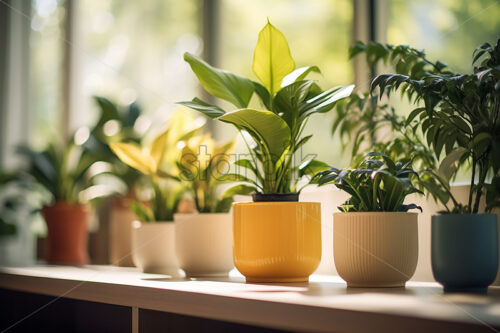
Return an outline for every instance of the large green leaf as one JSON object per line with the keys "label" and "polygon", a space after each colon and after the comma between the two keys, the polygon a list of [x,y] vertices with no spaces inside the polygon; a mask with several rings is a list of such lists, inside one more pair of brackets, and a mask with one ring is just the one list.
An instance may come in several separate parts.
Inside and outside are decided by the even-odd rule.
{"label": "large green leaf", "polygon": [[254,86],[251,80],[236,74],[210,66],[209,64],[187,52],[184,55],[184,60],[189,63],[193,71],[198,78],[201,84],[205,90],[216,97],[226,100],[239,108],[243,108],[247,107],[254,91]]}
{"label": "large green leaf", "polygon": [[253,64],[252,68],[255,74],[266,88],[273,95],[280,89],[281,83],[284,77],[295,69],[295,63],[291,55],[287,40],[283,34],[269,22],[268,22],[264,28],[260,31],[257,44],[254,53]]}
{"label": "large green leaf", "polygon": [[265,106],[267,109],[271,109],[271,104],[272,98],[268,90],[261,84],[257,82],[251,81],[253,82],[256,94],[259,96],[262,102]]}
{"label": "large green leaf", "polygon": [[303,80],[307,77],[308,74],[312,72],[321,73],[319,68],[316,66],[306,66],[297,69],[285,76],[282,81],[281,86],[281,87],[285,87],[295,82]]}
{"label": "large green leaf", "polygon": [[232,124],[249,132],[255,140],[266,147],[273,163],[277,162],[289,144],[291,139],[290,134],[290,129],[285,121],[271,111],[265,111],[250,109],[242,109],[227,113],[216,119]]}
{"label": "large green leaf", "polygon": [[188,101],[178,102],[176,103],[185,106],[202,113],[207,116],[211,118],[216,118],[223,115],[226,112],[219,107],[218,106],[207,103],[195,97],[192,101]]}
{"label": "large green leaf", "polygon": [[354,85],[349,85],[347,86],[343,86],[335,87],[324,92],[309,99],[304,103],[302,104],[300,112],[301,116],[306,117],[314,113],[321,113],[329,111],[335,104],[338,101],[349,96],[352,92],[354,88]]}
{"label": "large green leaf", "polygon": [[273,104],[273,111],[285,120],[290,128],[293,129],[296,125],[299,114],[299,107],[307,97],[314,81],[308,80],[304,80],[293,83],[281,89],[275,96]]}
{"label": "large green leaf", "polygon": [[456,172],[461,164],[460,161],[462,158],[468,151],[465,147],[458,147],[451,152],[444,158],[439,167],[439,174],[445,178],[448,183],[452,177]]}

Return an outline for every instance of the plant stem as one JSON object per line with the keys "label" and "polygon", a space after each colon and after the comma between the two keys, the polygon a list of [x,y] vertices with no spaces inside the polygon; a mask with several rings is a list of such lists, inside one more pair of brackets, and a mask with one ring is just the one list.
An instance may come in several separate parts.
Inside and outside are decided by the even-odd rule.
{"label": "plant stem", "polygon": [[478,213],[479,209],[480,200],[482,195],[482,189],[483,189],[487,173],[487,169],[484,165],[483,161],[479,163],[480,171],[480,176],[479,181],[477,187],[475,201],[473,213],[476,214]]}
{"label": "plant stem", "polygon": [[468,209],[470,214],[472,207],[473,190],[475,179],[476,165],[475,161],[476,161],[475,157],[475,153],[472,153],[472,173],[469,192]]}

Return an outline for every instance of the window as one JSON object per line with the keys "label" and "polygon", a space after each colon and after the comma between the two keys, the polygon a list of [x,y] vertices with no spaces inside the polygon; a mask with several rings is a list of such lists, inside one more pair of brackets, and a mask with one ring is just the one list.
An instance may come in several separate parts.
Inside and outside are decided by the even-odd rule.
{"label": "window", "polygon": [[[354,20],[366,20],[367,15],[354,15],[354,10],[366,12],[367,6],[353,6],[353,0],[286,0],[266,1],[224,0],[212,1],[190,0],[147,0],[141,1],[97,0],[75,1],[79,31],[74,41],[67,43],[64,24],[68,0],[24,0],[31,4],[30,69],[30,142],[39,148],[60,136],[62,125],[63,76],[64,50],[71,45],[77,54],[78,71],[71,77],[73,85],[78,85],[80,94],[78,110],[72,110],[72,124],[90,124],[96,117],[96,107],[90,97],[96,94],[106,96],[125,105],[137,100],[148,114],[163,119],[174,106],[174,102],[189,99],[200,93],[197,81],[181,55],[186,51],[201,54],[203,47],[202,26],[217,27],[209,43],[216,50],[213,65],[253,78],[251,70],[252,55],[258,32],[268,18],[287,36],[297,65],[318,65],[324,75],[316,76],[323,88],[354,82],[353,63],[347,60],[347,50],[352,41]],[[385,24],[377,24],[377,36],[386,36],[389,43],[402,43],[425,49],[431,59],[444,59],[455,71],[470,71],[471,52],[480,42],[496,40],[500,27],[500,6],[496,0],[479,0],[466,2],[449,0],[424,0],[420,1],[388,0],[377,5],[377,18]],[[346,165],[350,155],[341,152],[338,144],[330,135],[331,115],[322,115],[311,118],[309,130],[314,130],[315,135],[307,147],[324,160],[335,165]],[[203,22],[203,6],[212,6],[219,12],[215,20]],[[229,127],[211,124],[216,129],[219,139],[235,135]],[[405,112],[409,107],[398,103],[398,112]],[[12,10],[10,15],[20,15]]]}
{"label": "window", "polygon": [[458,1],[450,0],[431,0],[415,1],[391,0],[389,8],[390,19],[387,34],[388,43],[399,44],[408,44],[416,48],[425,49],[428,56],[434,60],[441,60],[449,65],[453,71],[470,73],[472,69],[471,65],[473,49],[485,42],[495,43],[500,36],[500,4],[495,0]]}
{"label": "window", "polygon": [[190,68],[183,60],[182,56],[185,51],[200,53],[202,48],[202,42],[198,34],[199,28],[198,15],[200,2],[195,0],[178,1],[172,0],[121,1],[115,0],[88,0],[80,2],[80,16],[82,32],[83,58],[84,70],[82,74],[84,101],[85,106],[82,111],[87,113],[86,124],[90,122],[95,113],[87,114],[96,107],[90,97],[96,94],[108,97],[122,104],[129,104],[137,100],[147,114],[157,113],[159,117],[165,117],[168,110],[175,108],[174,102],[191,98],[197,91],[197,82],[190,74]]}
{"label": "window", "polygon": [[30,111],[30,143],[36,148],[43,148],[50,142],[58,138],[61,126],[62,91],[63,51],[65,46],[64,25],[65,10],[61,2],[56,0],[33,0],[32,7],[30,45],[30,101],[29,105]]}

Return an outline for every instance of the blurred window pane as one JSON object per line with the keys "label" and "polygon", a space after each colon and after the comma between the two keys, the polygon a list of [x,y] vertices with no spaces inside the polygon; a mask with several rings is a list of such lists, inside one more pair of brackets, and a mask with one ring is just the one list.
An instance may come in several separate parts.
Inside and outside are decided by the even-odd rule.
{"label": "blurred window pane", "polygon": [[197,93],[197,82],[190,72],[190,68],[184,63],[182,55],[185,51],[200,53],[202,49],[201,39],[198,35],[199,25],[199,0],[186,0],[182,1],[166,0],[123,1],[115,0],[85,0],[80,3],[80,18],[83,37],[84,70],[82,75],[86,118],[84,122],[89,123],[96,117],[96,112],[88,112],[96,108],[90,96],[97,94],[110,98],[121,104],[129,104],[137,100],[146,112],[150,114],[160,110],[158,116],[165,117],[168,110],[175,108],[174,102],[191,98]]}
{"label": "blurred window pane", "polygon": [[53,0],[33,0],[32,5],[32,10],[30,44],[30,108],[30,120],[31,128],[30,143],[37,148],[42,148],[53,139],[57,138],[60,130],[61,104],[62,97],[61,88],[61,83],[63,64],[64,33],[63,28],[65,11],[61,1]]}
{"label": "blurred window pane", "polygon": [[394,44],[407,44],[420,49],[424,49],[431,60],[441,60],[449,65],[453,71],[470,73],[472,69],[471,63],[473,49],[485,42],[495,43],[500,36],[500,3],[496,0],[481,0],[467,1],[445,0],[423,0],[419,1],[391,0],[389,8],[390,17],[387,34],[388,42]]}

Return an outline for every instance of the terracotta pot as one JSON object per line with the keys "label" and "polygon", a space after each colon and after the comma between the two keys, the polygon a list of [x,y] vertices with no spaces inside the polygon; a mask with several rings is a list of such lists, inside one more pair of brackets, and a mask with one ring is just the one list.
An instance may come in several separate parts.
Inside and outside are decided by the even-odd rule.
{"label": "terracotta pot", "polygon": [[63,201],[59,201],[50,206],[43,207],[42,214],[45,219],[47,226],[47,236],[45,244],[46,261],[50,264],[75,265],[83,265],[88,263],[87,242],[88,235],[87,228],[89,216],[89,209],[86,205],[71,204]]}
{"label": "terracotta pot", "polygon": [[236,267],[246,278],[247,282],[301,282],[308,281],[309,277],[318,267],[321,257],[321,214],[320,203],[308,202],[251,202],[233,204],[234,263]]}
{"label": "terracotta pot", "polygon": [[129,196],[127,197],[119,197],[113,198],[111,202],[110,223],[110,227],[109,260],[112,265],[129,267],[134,265],[132,258],[132,224],[137,218],[130,208],[130,204],[133,199]]}
{"label": "terracotta pot", "polygon": [[396,212],[361,212],[357,213],[334,213],[334,239],[333,244],[335,265],[338,273],[347,283],[348,287],[403,287],[408,280],[413,276],[417,265],[418,255],[418,234],[417,213]]}
{"label": "terracotta pot", "polygon": [[230,213],[196,213],[192,214],[174,214],[176,239],[175,238],[176,250],[176,254],[179,261],[180,268],[184,270],[187,276],[193,277],[212,276],[227,276],[230,270],[234,267],[233,262],[233,250],[232,217]]}
{"label": "terracotta pot", "polygon": [[175,225],[173,221],[166,221],[146,222],[134,221],[132,232],[132,251],[134,264],[145,273],[164,274],[174,277],[179,277],[182,275],[179,268],[177,258],[175,252]]}

